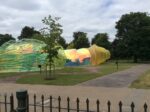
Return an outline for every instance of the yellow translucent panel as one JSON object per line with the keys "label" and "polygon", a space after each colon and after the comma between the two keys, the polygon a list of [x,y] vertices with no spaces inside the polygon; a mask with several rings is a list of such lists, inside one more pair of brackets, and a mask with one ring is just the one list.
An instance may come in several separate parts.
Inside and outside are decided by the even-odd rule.
{"label": "yellow translucent panel", "polygon": [[80,62],[84,62],[82,61],[86,58],[90,58],[91,56],[91,55],[88,49],[86,48],[82,48],[77,50],[78,58]]}
{"label": "yellow translucent panel", "polygon": [[100,47],[99,47],[96,45],[92,45],[89,49],[89,51],[91,55],[91,61],[92,65],[98,65],[104,62],[108,59],[110,58],[110,52],[104,48]]}
{"label": "yellow translucent panel", "polygon": [[66,58],[74,62],[78,60],[81,62],[86,58],[90,58],[91,56],[89,50],[86,48],[82,48],[77,50],[75,49],[71,49],[63,51],[65,52],[65,54]]}
{"label": "yellow translucent panel", "polygon": [[78,59],[78,57],[77,50],[75,49],[69,49],[64,51],[65,53],[66,58],[74,62]]}
{"label": "yellow translucent panel", "polygon": [[24,44],[16,45],[18,44],[13,44],[8,46],[5,51],[5,53],[12,54],[18,54],[22,53],[20,54],[32,53],[33,51],[33,45],[32,44],[22,43]]}

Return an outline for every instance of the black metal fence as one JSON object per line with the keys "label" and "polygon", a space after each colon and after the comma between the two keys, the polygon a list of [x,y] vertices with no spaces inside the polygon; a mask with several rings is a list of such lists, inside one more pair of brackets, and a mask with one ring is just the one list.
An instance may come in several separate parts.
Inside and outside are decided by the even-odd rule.
{"label": "black metal fence", "polygon": [[[37,97],[35,94],[32,98],[33,102],[29,101],[31,98],[28,94],[24,98],[20,99],[18,97],[16,101],[14,101],[14,95],[12,94],[8,97],[7,95],[1,96],[0,103],[0,112],[33,112],[37,112],[37,110],[41,112],[73,112],[71,111],[78,112],[102,112],[101,109],[100,101],[99,100],[95,101],[95,107],[97,107],[93,110],[90,109],[90,100],[88,99],[86,99],[85,104],[85,109],[81,109],[80,107],[80,103],[81,103],[79,98],[76,98],[76,101],[74,101],[73,105],[75,106],[71,107],[70,98],[68,97],[66,98],[65,103],[65,108],[64,106],[64,102],[62,102],[62,100],[60,96],[57,98],[55,98],[51,96],[49,96],[48,100],[47,98],[45,103],[45,100],[44,95],[42,95],[38,102],[37,101]],[[119,112],[123,112],[123,103],[120,101],[118,104],[118,110]],[[107,105],[107,107],[106,112],[111,112],[111,103],[109,100],[106,105]],[[128,112],[135,112],[135,105],[133,101],[130,106],[130,111]],[[143,112],[148,112],[148,107],[146,103],[143,106]],[[54,103],[54,99],[55,101],[55,106]],[[2,98],[3,96],[3,100]],[[16,109],[15,107],[16,105]]]}

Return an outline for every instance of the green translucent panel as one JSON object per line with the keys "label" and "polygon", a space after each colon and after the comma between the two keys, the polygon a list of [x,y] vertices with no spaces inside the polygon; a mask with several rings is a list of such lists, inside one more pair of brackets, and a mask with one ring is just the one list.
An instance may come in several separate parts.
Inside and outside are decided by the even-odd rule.
{"label": "green translucent panel", "polygon": [[34,39],[25,39],[17,42],[13,41],[10,41],[4,44],[0,47],[0,72],[14,72],[31,71],[35,71],[39,69],[38,66],[40,64],[45,64],[46,59],[47,55],[47,53],[43,53],[42,47],[43,48],[45,46],[44,42],[39,41]]}

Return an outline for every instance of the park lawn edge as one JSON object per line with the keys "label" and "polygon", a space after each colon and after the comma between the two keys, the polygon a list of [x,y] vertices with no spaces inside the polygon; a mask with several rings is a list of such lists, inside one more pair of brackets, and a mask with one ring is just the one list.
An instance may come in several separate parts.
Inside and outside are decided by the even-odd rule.
{"label": "park lawn edge", "polygon": [[132,67],[138,64],[130,63],[124,63],[120,64],[119,68],[117,71],[115,64],[113,63],[106,63],[102,65],[99,73],[89,73],[82,75],[80,74],[83,72],[77,71],[80,72],[73,75],[71,73],[66,75],[67,74],[61,75],[57,75],[55,79],[53,80],[44,80],[44,77],[40,75],[28,75],[21,78],[16,81],[17,83],[24,84],[36,84],[53,85],[65,85],[63,86],[69,85],[67,86],[71,85],[75,85],[92,79],[113,73],[119,71],[127,69]]}
{"label": "park lawn edge", "polygon": [[130,86],[130,88],[143,89],[150,89],[150,69],[144,73],[140,76],[139,75],[138,79],[133,82],[132,83]]}

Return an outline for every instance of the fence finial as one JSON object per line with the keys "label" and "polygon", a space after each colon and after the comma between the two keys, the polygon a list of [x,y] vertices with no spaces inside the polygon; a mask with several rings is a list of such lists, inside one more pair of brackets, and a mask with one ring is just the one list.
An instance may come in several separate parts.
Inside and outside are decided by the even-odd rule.
{"label": "fence finial", "polygon": [[107,102],[108,108],[108,112],[110,112],[110,110],[111,102],[109,101]]}
{"label": "fence finial", "polygon": [[147,112],[147,107],[148,107],[146,103],[144,105],[144,112]]}
{"label": "fence finial", "polygon": [[122,105],[123,105],[121,101],[119,103],[119,112],[122,112]]}
{"label": "fence finial", "polygon": [[131,112],[134,112],[134,108],[135,106],[133,101],[131,104]]}

